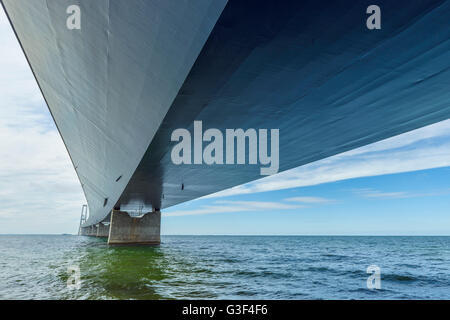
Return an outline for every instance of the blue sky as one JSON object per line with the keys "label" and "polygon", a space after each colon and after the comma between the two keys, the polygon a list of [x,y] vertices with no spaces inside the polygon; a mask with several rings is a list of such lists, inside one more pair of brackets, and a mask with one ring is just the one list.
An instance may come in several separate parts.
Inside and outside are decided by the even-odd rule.
{"label": "blue sky", "polygon": [[[450,235],[450,119],[436,124],[272,176],[164,210],[162,221],[162,234],[293,234]],[[64,146],[2,9],[0,9],[0,199],[2,203],[0,210],[0,233],[76,233],[81,206],[85,201],[82,190]]]}
{"label": "blue sky", "polygon": [[[191,233],[198,234],[308,234],[367,235],[450,235],[450,190],[449,185],[450,167],[404,173],[351,179],[311,186],[218,198],[200,199],[174,207],[166,211],[167,216],[172,213],[189,214],[184,216],[169,216],[164,219],[163,229],[166,233],[175,234]],[[199,214],[204,207],[206,212],[219,212],[212,214]],[[246,211],[238,211],[241,205]],[[229,207],[237,209],[228,211]]]}

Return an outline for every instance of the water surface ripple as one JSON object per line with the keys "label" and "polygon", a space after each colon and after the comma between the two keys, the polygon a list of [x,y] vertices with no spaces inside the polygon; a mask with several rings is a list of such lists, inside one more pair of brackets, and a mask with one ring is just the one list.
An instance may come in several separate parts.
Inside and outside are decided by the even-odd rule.
{"label": "water surface ripple", "polygon": [[[328,236],[163,236],[161,247],[108,247],[104,239],[73,236],[31,235],[1,235],[0,240],[0,299],[236,299],[450,299],[450,237],[350,237]],[[366,270],[369,265],[378,265],[381,269],[381,290],[368,290],[366,286],[367,275]],[[68,289],[66,284],[68,277],[68,266],[79,266],[82,280],[80,290]]]}

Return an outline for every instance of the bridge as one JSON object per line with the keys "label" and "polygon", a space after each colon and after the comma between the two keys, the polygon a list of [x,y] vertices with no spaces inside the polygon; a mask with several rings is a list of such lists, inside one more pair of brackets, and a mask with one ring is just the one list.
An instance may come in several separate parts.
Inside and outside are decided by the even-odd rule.
{"label": "bridge", "polygon": [[[277,129],[279,133],[279,172],[286,170],[450,118],[450,1],[426,0],[422,1],[360,0],[347,1],[205,0],[1,0],[70,156],[87,200],[89,211],[80,228],[82,234],[108,237],[108,243],[131,243],[158,244],[160,240],[160,222],[162,209],[260,178],[260,166],[245,164],[175,164],[170,156],[176,143],[171,134],[179,127],[194,132],[194,124],[201,121],[204,131],[212,128],[224,132],[228,129]],[[368,7],[375,4],[381,9],[380,28],[368,28]],[[80,19],[71,29],[68,19]]]}

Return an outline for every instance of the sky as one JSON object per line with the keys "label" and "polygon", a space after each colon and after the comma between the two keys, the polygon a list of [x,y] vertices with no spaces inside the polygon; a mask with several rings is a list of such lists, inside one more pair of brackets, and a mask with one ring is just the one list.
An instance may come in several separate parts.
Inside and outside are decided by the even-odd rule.
{"label": "sky", "polygon": [[[450,235],[450,120],[441,122],[275,175],[163,210],[162,219],[162,234],[332,235]],[[4,13],[0,7],[0,234],[43,234],[76,233],[79,225],[81,206],[86,201],[69,157],[42,96]]]}

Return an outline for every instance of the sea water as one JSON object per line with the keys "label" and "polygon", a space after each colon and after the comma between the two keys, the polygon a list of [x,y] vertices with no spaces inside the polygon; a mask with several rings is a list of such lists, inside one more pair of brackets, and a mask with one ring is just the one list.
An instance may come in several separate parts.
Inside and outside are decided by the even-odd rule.
{"label": "sea water", "polygon": [[[105,239],[67,235],[0,235],[0,299],[450,299],[450,237],[286,236],[163,236],[161,245],[157,247],[109,247]],[[368,289],[367,280],[372,274],[367,272],[368,266],[376,266],[380,272],[380,289]],[[73,279],[73,270],[79,270],[79,278]],[[71,285],[74,281],[78,281],[79,287]]]}

